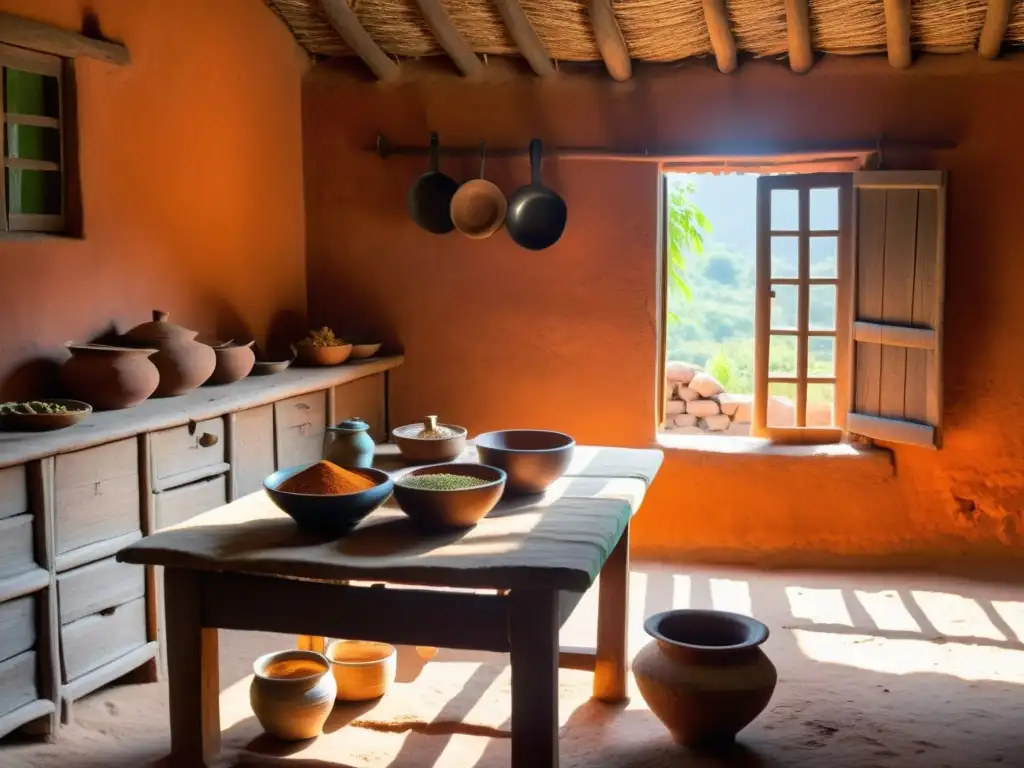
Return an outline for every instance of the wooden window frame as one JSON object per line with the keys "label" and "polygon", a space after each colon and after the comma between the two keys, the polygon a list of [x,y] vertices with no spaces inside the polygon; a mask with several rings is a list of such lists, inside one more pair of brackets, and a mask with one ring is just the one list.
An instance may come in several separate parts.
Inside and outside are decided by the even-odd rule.
{"label": "wooden window frame", "polygon": [[[794,444],[836,443],[842,441],[846,430],[846,404],[849,400],[852,311],[852,287],[854,278],[853,209],[853,177],[851,173],[799,173],[783,175],[762,176],[758,179],[754,349],[754,393],[750,434],[779,443]],[[811,285],[836,285],[836,317],[834,330],[813,330],[809,328],[809,299]],[[838,189],[838,230],[810,231],[810,191],[821,188]],[[795,426],[772,426],[767,423],[769,391],[771,383],[796,384]],[[833,384],[833,427],[806,427],[807,386],[814,383]],[[798,291],[797,328],[784,330],[771,328],[772,285],[795,285]],[[780,235],[798,238],[798,276],[794,278],[771,278],[771,237]],[[835,278],[810,278],[810,245],[811,237],[837,237],[837,273]],[[798,340],[795,376],[772,376],[769,371],[769,350],[773,336],[794,336]],[[794,230],[772,230],[771,225],[771,195],[774,190],[793,190],[798,192],[798,228]],[[808,344],[811,337],[834,337],[834,371],[831,377],[809,377],[808,372]]]}
{"label": "wooden window frame", "polygon": [[[11,233],[26,234],[33,233],[60,234],[66,231],[68,196],[68,175],[66,165],[66,122],[64,118],[66,112],[64,60],[56,55],[41,53],[0,43],[0,72],[7,67],[57,78],[59,116],[55,118],[31,115],[9,114],[5,111],[5,79],[0,75],[0,123],[6,126],[12,124],[32,125],[58,129],[61,156],[58,162],[33,160],[7,157],[6,139],[0,155],[4,161],[4,178],[0,180],[0,234]],[[61,176],[61,214],[10,214],[6,194],[6,170],[9,166],[38,170],[59,172]]]}

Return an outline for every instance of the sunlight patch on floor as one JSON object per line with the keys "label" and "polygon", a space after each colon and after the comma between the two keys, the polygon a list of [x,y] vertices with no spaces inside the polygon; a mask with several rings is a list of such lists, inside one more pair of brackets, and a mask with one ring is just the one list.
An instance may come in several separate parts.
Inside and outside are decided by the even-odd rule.
{"label": "sunlight patch on floor", "polygon": [[911,591],[911,596],[937,631],[944,635],[985,638],[995,640],[1005,640],[1009,639],[996,628],[983,609],[975,600],[965,596],[945,593],[922,591]]}
{"label": "sunlight patch on floor", "polygon": [[752,616],[752,604],[749,584],[747,581],[719,578],[709,578],[709,584],[713,606],[715,610],[726,611],[748,616]]}
{"label": "sunlight patch on floor", "polygon": [[794,586],[787,586],[785,591],[793,618],[808,620],[817,623],[849,626],[853,628],[854,624],[841,589],[816,589]]}
{"label": "sunlight patch on floor", "polygon": [[874,592],[855,590],[854,594],[858,601],[865,610],[878,629],[885,631],[922,632],[922,629],[910,613],[898,592],[894,590],[885,590]]}
{"label": "sunlight patch on floor", "polygon": [[1024,642],[1024,602],[1010,601],[1001,601],[993,600],[991,604],[996,613],[1000,616],[1014,634],[1016,638],[1010,638],[1017,641]]}

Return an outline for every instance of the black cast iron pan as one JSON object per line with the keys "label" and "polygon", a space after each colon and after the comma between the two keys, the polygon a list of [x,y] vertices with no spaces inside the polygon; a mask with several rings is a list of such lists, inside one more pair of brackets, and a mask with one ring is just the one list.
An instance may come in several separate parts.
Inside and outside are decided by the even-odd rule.
{"label": "black cast iron pan", "polygon": [[514,242],[526,249],[540,250],[550,247],[562,236],[567,220],[567,207],[565,202],[557,193],[541,184],[542,141],[535,138],[530,142],[531,183],[518,189],[509,201],[506,222],[506,226]]}
{"label": "black cast iron pan", "polygon": [[430,170],[418,178],[409,191],[407,199],[410,215],[419,226],[427,231],[437,234],[445,234],[455,229],[450,214],[451,200],[459,186],[453,179],[438,170],[439,143],[437,134],[432,132],[430,142]]}

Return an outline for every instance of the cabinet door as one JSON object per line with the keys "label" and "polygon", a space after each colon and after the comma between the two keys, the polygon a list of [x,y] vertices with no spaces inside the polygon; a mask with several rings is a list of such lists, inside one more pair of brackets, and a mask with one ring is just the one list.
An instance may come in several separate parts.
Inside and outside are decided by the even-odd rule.
{"label": "cabinet door", "polygon": [[267,405],[234,414],[233,438],[232,474],[235,498],[262,490],[263,479],[275,471],[274,414],[274,405]]}
{"label": "cabinet door", "polygon": [[326,422],[326,390],[282,400],[274,404],[277,459],[277,468],[281,469],[302,464],[313,463],[323,458],[323,440]]}
{"label": "cabinet door", "polygon": [[359,417],[369,425],[369,433],[376,443],[386,442],[388,438],[385,422],[385,374],[378,374],[335,387],[335,421],[339,423],[351,417]]}

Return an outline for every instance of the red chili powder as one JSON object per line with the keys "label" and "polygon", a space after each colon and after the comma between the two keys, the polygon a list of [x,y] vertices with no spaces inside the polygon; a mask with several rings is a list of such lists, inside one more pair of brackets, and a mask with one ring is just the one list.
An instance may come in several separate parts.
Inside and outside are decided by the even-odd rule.
{"label": "red chili powder", "polygon": [[285,492],[318,495],[332,495],[347,494],[368,489],[376,485],[374,481],[360,474],[342,468],[328,461],[323,460],[285,480],[277,489]]}

